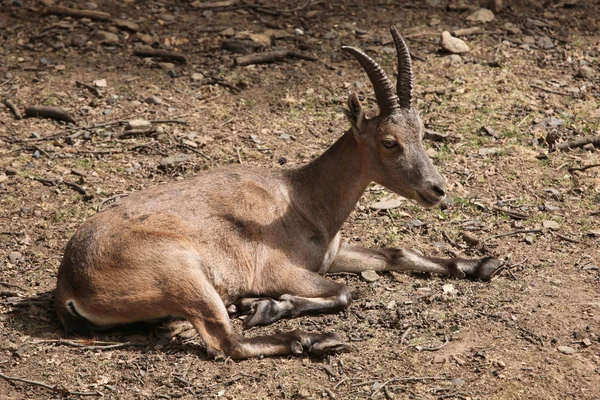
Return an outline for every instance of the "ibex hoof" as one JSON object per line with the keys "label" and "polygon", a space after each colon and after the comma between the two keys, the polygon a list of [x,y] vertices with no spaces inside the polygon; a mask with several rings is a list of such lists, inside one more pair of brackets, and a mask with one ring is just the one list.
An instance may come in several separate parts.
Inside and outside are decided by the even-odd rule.
{"label": "ibex hoof", "polygon": [[503,265],[504,261],[491,257],[487,257],[481,259],[476,267],[474,271],[474,276],[472,277],[485,281],[489,281],[496,271]]}
{"label": "ibex hoof", "polygon": [[329,354],[339,352],[345,350],[347,346],[339,335],[335,333],[326,333],[324,334],[319,334],[316,339],[312,341],[312,343],[308,349],[308,354],[315,357],[320,357]]}

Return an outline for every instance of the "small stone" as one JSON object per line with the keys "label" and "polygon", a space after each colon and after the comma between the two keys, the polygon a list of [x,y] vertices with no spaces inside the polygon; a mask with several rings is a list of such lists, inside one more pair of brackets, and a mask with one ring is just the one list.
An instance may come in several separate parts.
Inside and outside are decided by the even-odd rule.
{"label": "small stone", "polygon": [[549,220],[544,220],[542,223],[543,227],[549,229],[553,230],[557,230],[560,229],[560,225],[555,221]]}
{"label": "small stone", "polygon": [[376,281],[379,280],[379,276],[376,272],[371,270],[366,270],[368,271],[362,271],[360,275],[361,275],[361,279],[365,281],[366,282],[371,283]]}
{"label": "small stone", "polygon": [[586,338],[582,340],[582,343],[587,347],[591,346],[592,344],[591,340],[588,338]]}
{"label": "small stone", "polygon": [[173,69],[175,68],[175,64],[167,62],[159,62],[158,65],[162,68],[166,69],[167,70]]}
{"label": "small stone", "polygon": [[524,238],[525,243],[531,245],[534,243],[536,238],[534,234],[526,234]]}
{"label": "small stone", "polygon": [[435,355],[432,361],[433,364],[444,364],[446,361],[446,357],[442,355]]}
{"label": "small stone", "polygon": [[456,293],[455,289],[453,285],[454,284],[445,284],[447,285],[443,285],[442,289],[444,294],[452,294]]}
{"label": "small stone", "polygon": [[404,225],[408,228],[418,228],[426,225],[426,223],[420,220],[415,218],[416,219],[413,219],[406,221]]}
{"label": "small stone", "polygon": [[160,162],[159,168],[162,169],[166,169],[174,167],[179,165],[187,161],[188,161],[189,157],[187,155],[180,153],[176,153],[176,154],[163,158]]}
{"label": "small stone", "polygon": [[533,36],[523,35],[522,38],[522,42],[526,44],[535,44],[535,38]]}
{"label": "small stone", "polygon": [[295,28],[294,31],[295,34],[300,36],[304,35],[304,30],[303,30],[299,28]]}
{"label": "small stone", "polygon": [[515,34],[513,35],[521,34],[521,29],[517,26],[510,22],[508,22],[504,24],[504,29],[508,32],[506,33]]}
{"label": "small stone", "polygon": [[9,178],[4,174],[0,174],[0,183],[6,182],[5,181]]}
{"label": "small stone", "polygon": [[114,44],[119,43],[119,38],[115,33],[104,31],[99,31],[95,33],[95,38],[97,38],[101,43],[106,44]]}
{"label": "small stone", "polygon": [[436,150],[432,148],[428,148],[426,151],[426,154],[431,158],[436,158],[438,154]]}
{"label": "small stone", "polygon": [[151,35],[139,32],[137,32],[135,36],[138,40],[148,45],[152,45],[155,41],[153,37]]}
{"label": "small stone", "polygon": [[133,32],[137,32],[140,28],[138,24],[133,21],[125,19],[123,19],[117,18],[112,21],[117,28],[130,31]]}
{"label": "small stone", "polygon": [[451,53],[456,54],[465,53],[470,51],[468,45],[462,40],[451,36],[451,35],[448,31],[444,31],[441,35],[440,42],[440,46],[445,50]]}
{"label": "small stone", "polygon": [[397,208],[401,206],[403,202],[402,198],[397,197],[396,198],[384,200],[372,203],[369,207],[373,210],[387,210]]}
{"label": "small stone", "polygon": [[495,17],[493,12],[491,10],[484,8],[480,8],[480,9],[476,11],[467,17],[467,20],[470,21],[485,23],[493,21]]}
{"label": "small stone", "polygon": [[16,264],[18,261],[22,259],[22,255],[20,252],[16,251],[13,251],[8,254],[8,258],[9,260],[12,264]]}
{"label": "small stone", "polygon": [[594,70],[588,66],[582,66],[579,70],[576,76],[580,78],[586,79],[590,79],[592,78],[594,74]]}
{"label": "small stone", "polygon": [[160,98],[156,96],[150,96],[143,101],[147,103],[147,104],[158,105],[162,104],[163,102],[164,101]]}
{"label": "small stone", "polygon": [[100,88],[102,88],[107,87],[107,83],[106,79],[100,79],[98,80],[94,80],[93,82],[93,86]]}
{"label": "small stone", "polygon": [[174,69],[169,69],[167,73],[168,73],[169,77],[173,78],[177,78],[178,75],[176,70]]}
{"label": "small stone", "polygon": [[192,80],[197,81],[203,80],[206,77],[201,73],[196,73],[198,72],[194,73],[193,73],[191,77]]}
{"label": "small stone", "polygon": [[141,119],[137,119],[133,120],[129,120],[126,124],[125,129],[128,130],[144,130],[148,129],[149,130],[152,126],[151,122],[147,120]]}
{"label": "small stone", "polygon": [[576,353],[576,350],[571,347],[567,346],[560,346],[556,349],[561,353],[569,355]]}
{"label": "small stone", "polygon": [[281,133],[283,134],[280,134],[279,138],[283,140],[289,140],[291,138],[289,134],[285,133]]}
{"label": "small stone", "polygon": [[462,231],[460,234],[463,240],[467,243],[472,246],[476,246],[478,245],[480,241],[476,236],[471,233],[466,231]]}
{"label": "small stone", "polygon": [[540,48],[545,49],[551,49],[555,47],[555,46],[550,37],[544,35],[537,38],[536,43]]}
{"label": "small stone", "polygon": [[478,154],[482,156],[488,156],[497,154],[501,151],[500,150],[499,148],[481,148],[480,150],[479,148]]}
{"label": "small stone", "polygon": [[[466,382],[462,379],[460,378],[456,378],[452,380],[452,383],[460,387],[464,385],[465,383]],[[459,365],[461,365],[460,363]],[[456,357],[455,358],[456,360]]]}
{"label": "small stone", "polygon": [[253,33],[255,34],[250,34],[248,35],[249,39],[258,44],[265,47],[270,47],[271,45],[271,37],[265,34],[259,33]]}
{"label": "small stone", "polygon": [[337,34],[333,31],[331,31],[327,33],[323,36],[324,39],[331,40],[335,39],[337,36]]}
{"label": "small stone", "polygon": [[231,37],[235,35],[235,31],[234,28],[230,27],[229,27],[219,33],[221,34],[219,35],[227,37]]}
{"label": "small stone", "polygon": [[460,55],[456,54],[452,54],[448,56],[449,61],[450,59],[451,64],[458,64],[462,62],[462,58]]}

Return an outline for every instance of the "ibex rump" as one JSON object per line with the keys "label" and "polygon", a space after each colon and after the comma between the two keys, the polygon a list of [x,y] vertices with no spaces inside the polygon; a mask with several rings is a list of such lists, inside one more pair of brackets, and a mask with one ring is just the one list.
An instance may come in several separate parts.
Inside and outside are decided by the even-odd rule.
{"label": "ibex rump", "polygon": [[172,316],[184,317],[194,325],[212,354],[241,358],[263,355],[322,354],[342,348],[344,344],[339,335],[297,331],[250,338],[243,337],[232,330],[227,307],[234,305],[238,312],[248,314],[244,323],[246,327],[268,324],[280,319],[312,313],[336,312],[347,307],[352,299],[348,288],[321,275],[330,272],[391,271],[428,271],[462,278],[466,276],[488,279],[501,263],[495,259],[443,259],[426,257],[406,249],[368,249],[341,242],[339,230],[369,184],[374,181],[428,208],[437,204],[445,196],[445,182],[424,151],[422,144],[422,122],[411,104],[413,89],[412,67],[408,49],[396,29],[391,28],[398,55],[399,76],[396,89],[376,62],[355,48],[343,47],[361,63],[373,85],[380,114],[368,120],[355,93],[349,97],[347,115],[352,127],[320,157],[300,168],[280,171],[240,167],[223,168],[181,181],[137,192],[87,220],[71,238],[59,269],[56,302],[59,317],[68,333]]}

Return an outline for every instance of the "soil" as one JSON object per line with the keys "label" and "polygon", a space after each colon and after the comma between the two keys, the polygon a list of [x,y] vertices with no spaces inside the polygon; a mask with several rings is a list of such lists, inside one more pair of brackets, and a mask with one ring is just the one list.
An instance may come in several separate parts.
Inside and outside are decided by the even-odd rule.
{"label": "soil", "polygon": [[[207,11],[199,1],[98,1],[96,10],[139,23],[139,34],[121,29],[111,22],[44,14],[40,3],[28,0],[5,1],[0,16],[0,95],[21,109],[33,105],[55,106],[69,111],[75,122],[68,124],[45,118],[16,119],[7,107],[0,110],[0,374],[48,384],[48,388],[0,378],[0,399],[76,398],[97,393],[111,399],[225,398],[230,399],[307,398],[530,399],[597,399],[600,392],[600,212],[600,167],[574,172],[568,168],[600,163],[599,151],[593,145],[551,152],[556,143],[599,133],[600,56],[600,3],[596,0],[549,2],[513,1],[483,25],[466,19],[479,5],[467,1],[468,10],[450,11],[445,1],[312,2],[290,1],[235,2]],[[373,211],[369,205],[392,195],[376,184],[367,191],[342,230],[347,239],[367,246],[415,248],[430,256],[494,256],[507,260],[504,268],[488,283],[419,274],[384,273],[372,284],[348,273],[331,277],[350,286],[356,300],[341,314],[297,318],[246,331],[245,336],[290,329],[339,332],[351,345],[348,351],[321,359],[298,357],[211,361],[196,333],[180,323],[144,326],[98,334],[97,341],[65,340],[51,303],[57,270],[67,239],[84,220],[117,196],[232,163],[290,169],[319,155],[349,127],[340,111],[349,92],[356,90],[369,108],[374,109],[371,86],[356,61],[339,51],[342,44],[365,48],[392,77],[396,65],[387,27],[395,23],[413,51],[417,105],[427,128],[448,135],[440,142],[425,140],[428,151],[450,183],[447,205],[428,211],[406,200],[388,211]],[[263,33],[253,40],[317,57],[317,62],[290,57],[272,64],[234,66],[235,54],[221,48],[223,40]],[[456,61],[439,50],[440,31],[480,25],[485,33],[463,38],[471,49]],[[157,48],[181,52],[188,62],[135,57],[132,50],[143,40]],[[123,124],[97,125],[134,119],[186,121],[153,124],[154,132],[122,139]],[[61,6],[94,7],[93,3],[66,1]],[[591,67],[584,78],[577,76],[582,66]],[[179,160],[162,160],[180,152]]]}

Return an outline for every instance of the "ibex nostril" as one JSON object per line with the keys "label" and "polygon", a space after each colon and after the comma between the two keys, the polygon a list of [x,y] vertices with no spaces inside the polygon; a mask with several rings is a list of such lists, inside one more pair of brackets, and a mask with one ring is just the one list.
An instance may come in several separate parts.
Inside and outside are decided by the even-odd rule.
{"label": "ibex nostril", "polygon": [[433,188],[432,188],[435,193],[441,197],[444,197],[445,195],[445,191],[441,186],[435,185],[434,184]]}

